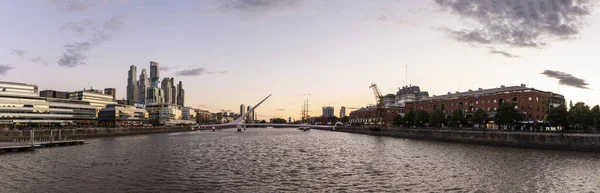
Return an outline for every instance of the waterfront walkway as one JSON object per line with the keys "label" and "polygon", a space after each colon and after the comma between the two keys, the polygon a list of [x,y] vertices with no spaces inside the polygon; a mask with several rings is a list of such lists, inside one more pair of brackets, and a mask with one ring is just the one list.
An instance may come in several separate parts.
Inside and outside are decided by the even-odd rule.
{"label": "waterfront walkway", "polygon": [[0,142],[0,153],[8,152],[23,151],[32,151],[36,148],[45,147],[64,146],[75,145],[80,145],[84,144],[84,140],[61,140],[59,141],[48,141],[34,142],[33,144],[29,142]]}

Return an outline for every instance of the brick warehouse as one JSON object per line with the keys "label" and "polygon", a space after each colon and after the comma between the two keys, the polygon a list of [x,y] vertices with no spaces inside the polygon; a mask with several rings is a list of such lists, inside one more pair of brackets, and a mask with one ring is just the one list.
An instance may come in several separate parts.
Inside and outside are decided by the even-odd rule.
{"label": "brick warehouse", "polygon": [[491,115],[495,115],[497,109],[502,103],[509,102],[515,104],[523,115],[524,120],[531,122],[541,122],[551,106],[555,107],[566,104],[563,96],[555,93],[538,90],[531,88],[527,88],[523,83],[522,85],[509,87],[501,86],[500,88],[486,89],[479,89],[475,91],[470,90],[466,92],[449,93],[446,95],[429,97],[418,101],[406,103],[406,111],[423,110],[429,112],[437,109],[441,109],[449,116],[453,111],[462,109],[468,119],[477,109],[483,109]]}
{"label": "brick warehouse", "polygon": [[[350,124],[366,124],[375,122],[379,122],[378,113],[377,115],[378,112],[375,106],[371,106],[363,108],[362,108],[358,110],[350,112]],[[383,117],[388,124],[393,122],[394,118],[401,113],[402,109],[398,108],[386,108],[385,113]]]}

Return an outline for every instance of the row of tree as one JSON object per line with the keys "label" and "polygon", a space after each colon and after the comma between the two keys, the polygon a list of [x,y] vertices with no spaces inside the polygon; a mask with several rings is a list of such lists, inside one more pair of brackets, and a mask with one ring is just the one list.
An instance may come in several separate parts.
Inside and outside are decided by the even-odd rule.
{"label": "row of tree", "polygon": [[[481,109],[476,110],[471,116],[466,116],[462,109],[452,112],[448,118],[443,110],[438,109],[431,112],[427,112],[422,110],[412,111],[403,116],[398,116],[394,118],[393,124],[398,126],[400,125],[410,127],[414,126],[419,127],[440,127],[445,126],[456,127],[465,126],[463,127],[477,126],[481,127],[490,121],[494,121],[495,124],[506,126],[509,128],[513,128],[526,118],[522,112],[512,104],[508,103],[503,103],[497,110],[493,116],[489,116],[487,112]],[[575,130],[600,130],[600,107],[597,105],[591,108],[584,103],[580,102],[573,106],[568,110],[564,105],[549,109],[547,117],[544,117],[543,124],[539,125],[554,126],[561,126],[566,129]]]}

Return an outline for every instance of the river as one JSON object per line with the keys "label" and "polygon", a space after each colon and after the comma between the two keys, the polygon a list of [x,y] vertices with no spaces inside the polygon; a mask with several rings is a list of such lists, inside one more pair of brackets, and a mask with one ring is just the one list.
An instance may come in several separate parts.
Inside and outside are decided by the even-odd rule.
{"label": "river", "polygon": [[217,131],[202,131],[88,139],[86,145],[37,149],[33,152],[8,153],[0,155],[0,192],[284,192],[288,191],[301,192],[536,192],[600,192],[600,154],[473,145],[383,137],[315,130],[304,132],[289,128],[250,128],[240,134],[232,129]]}

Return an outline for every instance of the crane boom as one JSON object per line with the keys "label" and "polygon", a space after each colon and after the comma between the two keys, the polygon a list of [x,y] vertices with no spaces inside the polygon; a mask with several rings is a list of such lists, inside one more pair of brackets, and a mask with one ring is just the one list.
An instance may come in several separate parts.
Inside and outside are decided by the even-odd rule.
{"label": "crane boom", "polygon": [[382,125],[386,125],[384,116],[385,112],[385,109],[384,98],[379,89],[375,83],[372,83],[370,87],[368,88],[372,89],[376,99],[377,114],[377,118],[379,118],[381,126]]}

